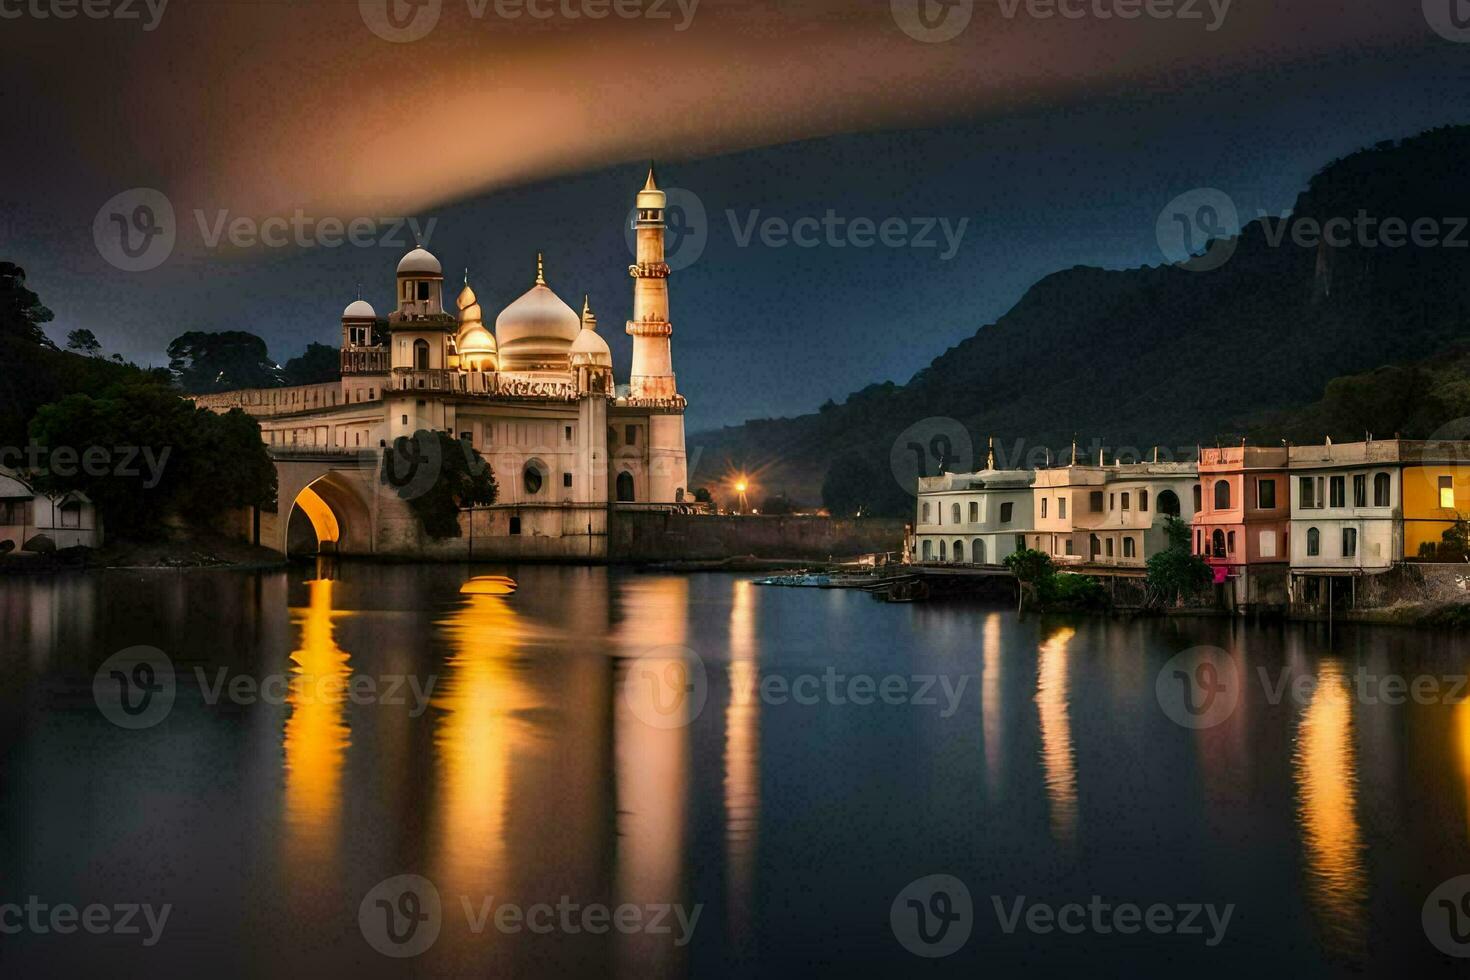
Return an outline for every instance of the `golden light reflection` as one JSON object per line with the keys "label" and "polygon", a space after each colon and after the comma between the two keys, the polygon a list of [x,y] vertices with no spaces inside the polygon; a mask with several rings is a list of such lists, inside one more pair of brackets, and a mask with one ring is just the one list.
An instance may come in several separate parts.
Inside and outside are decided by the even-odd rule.
{"label": "golden light reflection", "polygon": [[1293,759],[1298,795],[1298,820],[1305,856],[1308,897],[1330,950],[1352,953],[1362,947],[1366,888],[1362,833],[1356,817],[1358,776],[1353,734],[1351,684],[1340,662],[1330,659],[1321,660],[1317,687],[1299,722]]}
{"label": "golden light reflection", "polygon": [[[614,720],[618,824],[618,858],[616,889],[618,901],[637,904],[680,901],[684,891],[690,758],[688,726],[658,728],[640,718],[655,715],[656,692],[647,685],[618,685]],[[685,645],[688,629],[689,580],[681,575],[662,578],[644,578],[623,588],[620,600],[624,611],[615,636],[616,648],[622,657],[637,658],[661,647]],[[660,936],[642,933],[618,936],[617,975],[642,978],[672,972],[684,954]]]}
{"label": "golden light reflection", "polygon": [[724,786],[727,864],[731,933],[739,940],[745,938],[752,910],[755,862],[760,809],[759,748],[758,648],[755,612],[759,589],[748,579],[734,582],[729,625],[731,662],[728,669],[730,698],[725,717]]}
{"label": "golden light reflection", "polygon": [[1068,664],[1067,647],[1076,630],[1064,627],[1050,636],[1040,647],[1036,699],[1039,708],[1043,766],[1047,791],[1051,806],[1051,825],[1053,836],[1059,843],[1071,844],[1075,842],[1077,818],[1077,778],[1068,707]]}
{"label": "golden light reflection", "polygon": [[291,654],[291,677],[287,695],[290,711],[284,729],[285,792],[284,797],[288,859],[292,867],[300,868],[319,863],[336,844],[340,830],[343,764],[350,741],[350,730],[344,719],[347,685],[352,674],[349,654],[336,644],[333,619],[346,614],[333,612],[333,580],[319,579],[307,583],[309,602],[305,609],[292,609],[293,620],[300,628],[300,647]]}
{"label": "golden light reflection", "polygon": [[987,783],[992,800],[998,798],[1002,782],[1001,774],[1002,750],[1001,688],[1000,683],[1002,621],[1000,613],[991,613],[986,619],[982,629],[982,721]]}
{"label": "golden light reflection", "polygon": [[434,729],[440,779],[437,879],[440,888],[454,894],[494,893],[508,883],[506,817],[510,803],[510,774],[514,758],[526,748],[534,732],[518,713],[539,707],[539,702],[515,667],[527,628],[511,603],[502,597],[471,595],[465,596],[442,625],[452,649],[434,708],[442,713]]}
{"label": "golden light reflection", "polygon": [[1455,735],[1457,743],[1461,777],[1463,782],[1466,796],[1466,835],[1470,839],[1470,698],[1460,701],[1455,707]]}

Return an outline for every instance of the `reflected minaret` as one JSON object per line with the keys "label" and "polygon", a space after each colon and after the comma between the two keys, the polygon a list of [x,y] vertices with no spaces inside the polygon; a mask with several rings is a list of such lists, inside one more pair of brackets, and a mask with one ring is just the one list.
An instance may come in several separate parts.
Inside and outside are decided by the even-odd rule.
{"label": "reflected minaret", "polygon": [[730,700],[725,713],[724,788],[728,893],[731,935],[740,947],[748,934],[752,909],[760,810],[759,663],[756,624],[757,587],[749,580],[734,581],[729,627],[730,663],[728,669]]}
{"label": "reflected minaret", "polygon": [[1330,951],[1348,953],[1362,950],[1366,885],[1362,834],[1356,815],[1358,776],[1354,741],[1350,682],[1339,660],[1321,658],[1317,686],[1299,721],[1293,762],[1298,798],[1297,816],[1304,854],[1308,898]]}
{"label": "reflected minaret", "polygon": [[1051,810],[1051,826],[1053,837],[1060,843],[1071,845],[1075,843],[1077,818],[1077,777],[1068,706],[1068,644],[1075,634],[1073,628],[1062,628],[1040,645],[1036,700],[1039,710],[1043,768]]}
{"label": "reflected minaret", "polygon": [[[683,902],[690,770],[689,725],[659,727],[644,719],[660,716],[659,691],[631,676],[631,671],[624,675],[616,691],[614,717],[619,846],[616,880],[616,901],[638,904]],[[646,578],[623,588],[620,599],[624,612],[615,637],[618,655],[636,663],[640,657],[668,655],[671,666],[687,640],[688,579],[681,576]],[[682,974],[685,951],[674,946],[670,936],[643,933],[617,935],[617,976],[641,979]]]}

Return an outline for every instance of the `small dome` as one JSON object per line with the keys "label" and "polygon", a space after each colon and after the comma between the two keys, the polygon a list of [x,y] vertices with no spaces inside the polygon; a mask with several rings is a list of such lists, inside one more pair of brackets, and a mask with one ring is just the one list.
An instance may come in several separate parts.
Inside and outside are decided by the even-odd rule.
{"label": "small dome", "polygon": [[424,274],[442,276],[442,266],[435,256],[422,247],[416,247],[405,255],[397,265],[397,274],[401,276],[408,274]]}
{"label": "small dome", "polygon": [[590,297],[584,297],[584,308],[582,314],[582,327],[569,352],[571,362],[574,366],[582,364],[612,368],[611,352],[607,343],[597,332],[596,327],[597,320],[590,307]]}
{"label": "small dome", "polygon": [[502,311],[496,319],[495,332],[500,346],[502,369],[507,370],[529,370],[540,366],[560,364],[564,369],[570,347],[582,331],[579,316],[545,284],[543,276],[539,275],[536,284]]}
{"label": "small dome", "polygon": [[347,306],[342,313],[342,318],[375,318],[376,314],[373,307],[364,300],[358,299]]}
{"label": "small dome", "polygon": [[644,188],[637,194],[636,205],[638,210],[656,209],[661,210],[666,207],[666,194],[658,188],[653,164],[651,162]]}
{"label": "small dome", "polygon": [[472,289],[467,281],[458,298],[460,328],[456,342],[456,351],[462,358],[480,355],[491,355],[497,353],[497,344],[495,338],[483,325],[481,308]]}

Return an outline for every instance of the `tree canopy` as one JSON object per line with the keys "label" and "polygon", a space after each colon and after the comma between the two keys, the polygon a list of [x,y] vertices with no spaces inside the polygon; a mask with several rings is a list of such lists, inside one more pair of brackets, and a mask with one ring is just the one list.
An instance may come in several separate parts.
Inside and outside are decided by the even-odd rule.
{"label": "tree canopy", "polygon": [[282,383],[281,371],[269,356],[265,342],[259,337],[244,331],[201,332],[189,331],[174,339],[168,346],[169,368],[177,384],[185,391],[191,393],[206,393],[246,388],[275,387]]}
{"label": "tree canopy", "polygon": [[303,354],[288,360],[284,366],[283,378],[286,385],[306,385],[340,380],[341,354],[338,347],[313,342],[308,344]]}
{"label": "tree canopy", "polygon": [[41,326],[54,318],[52,311],[43,305],[37,295],[26,286],[26,273],[19,265],[6,261],[0,261],[0,337],[13,339],[47,348],[54,348],[54,344],[45,335]]}
{"label": "tree canopy", "polygon": [[384,452],[381,477],[383,483],[394,488],[400,498],[408,502],[426,532],[435,539],[460,536],[458,514],[461,507],[493,504],[498,496],[498,486],[491,466],[467,441],[455,439],[443,432],[420,429],[410,437],[400,437]]}

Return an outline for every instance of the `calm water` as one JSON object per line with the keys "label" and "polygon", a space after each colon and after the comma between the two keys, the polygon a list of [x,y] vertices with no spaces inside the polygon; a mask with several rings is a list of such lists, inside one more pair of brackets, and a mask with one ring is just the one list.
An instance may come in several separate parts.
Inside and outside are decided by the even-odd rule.
{"label": "calm water", "polygon": [[[1205,621],[1018,620],[1010,609],[965,604],[883,605],[855,592],[755,588],[739,575],[668,576],[576,567],[474,568],[519,578],[513,599],[459,594],[469,568],[343,564],[329,581],[308,572],[126,572],[0,583],[0,902],[172,906],[154,945],[142,934],[0,934],[0,967],[7,976],[411,976],[1030,975],[1082,970],[1105,975],[1386,972],[1389,968],[1451,969],[1421,927],[1421,906],[1439,882],[1470,871],[1470,704],[1387,704],[1347,693],[1356,672],[1451,677],[1467,672],[1470,644],[1462,635],[1367,629],[1325,631]],[[1005,931],[994,904],[1088,902],[1234,906],[1222,940],[1203,935]],[[1181,728],[1161,708],[1154,681],[1168,659],[1198,644],[1221,647],[1247,678],[1229,719],[1207,730]],[[153,727],[126,731],[105,719],[93,698],[93,674],[111,654],[142,643],[166,652],[178,678],[173,708]],[[972,897],[971,935],[954,955],[930,961],[907,952],[890,924],[890,906],[910,882],[937,873],[960,879]],[[361,923],[390,910],[363,901],[384,878],[422,875],[441,898],[437,937],[420,956],[391,960],[372,948]],[[479,917],[487,906],[633,907],[648,923],[660,905],[700,911],[687,944],[671,911],[672,932],[501,929]],[[923,703],[794,702],[769,685],[821,677],[830,666],[841,678],[901,676],[910,693],[937,676]],[[686,725],[671,724],[652,680],[675,668],[699,713]],[[1274,700],[1255,674],[1316,677],[1317,690]],[[209,692],[219,677],[281,684],[261,699]],[[341,678],[374,678],[382,700],[344,694]],[[405,685],[393,699],[385,686],[405,677],[433,688],[427,706]],[[703,671],[664,659],[680,646],[696,652]]]}

